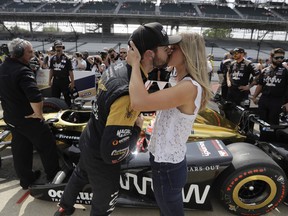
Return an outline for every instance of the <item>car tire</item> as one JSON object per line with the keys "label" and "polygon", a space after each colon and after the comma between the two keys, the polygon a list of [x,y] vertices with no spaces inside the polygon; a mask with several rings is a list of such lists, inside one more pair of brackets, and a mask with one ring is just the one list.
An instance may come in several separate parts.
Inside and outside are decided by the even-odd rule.
{"label": "car tire", "polygon": [[52,97],[50,98],[45,98],[43,104],[43,113],[57,112],[61,110],[64,110],[69,108],[65,101],[61,99]]}
{"label": "car tire", "polygon": [[262,215],[275,209],[282,201],[285,197],[286,193],[287,178],[283,170],[267,155],[257,147],[251,144],[243,143],[235,143],[227,146],[233,156],[232,164],[220,174],[216,181],[217,195],[221,203],[230,213],[247,216],[251,215]]}

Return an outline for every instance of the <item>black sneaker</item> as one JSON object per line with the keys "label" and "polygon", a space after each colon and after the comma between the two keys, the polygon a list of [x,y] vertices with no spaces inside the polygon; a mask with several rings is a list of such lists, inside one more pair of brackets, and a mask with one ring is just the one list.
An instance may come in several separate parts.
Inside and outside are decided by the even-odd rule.
{"label": "black sneaker", "polygon": [[54,216],[69,216],[73,214],[75,210],[75,209],[74,207],[70,209],[65,209],[61,207],[55,212]]}
{"label": "black sneaker", "polygon": [[39,170],[35,170],[33,173],[33,179],[31,183],[24,183],[20,181],[20,186],[21,186],[23,190],[27,190],[31,184],[32,184],[37,180],[39,179],[41,175],[41,171]]}
{"label": "black sneaker", "polygon": [[283,204],[286,206],[288,206],[288,197],[287,197],[283,200]]}

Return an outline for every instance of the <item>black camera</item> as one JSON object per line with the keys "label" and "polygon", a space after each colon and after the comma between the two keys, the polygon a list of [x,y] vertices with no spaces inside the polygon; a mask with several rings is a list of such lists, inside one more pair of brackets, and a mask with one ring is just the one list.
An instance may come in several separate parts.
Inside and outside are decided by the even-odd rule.
{"label": "black camera", "polygon": [[9,56],[9,52],[8,45],[6,44],[2,44],[0,47],[0,55],[4,55],[4,54],[8,56]]}

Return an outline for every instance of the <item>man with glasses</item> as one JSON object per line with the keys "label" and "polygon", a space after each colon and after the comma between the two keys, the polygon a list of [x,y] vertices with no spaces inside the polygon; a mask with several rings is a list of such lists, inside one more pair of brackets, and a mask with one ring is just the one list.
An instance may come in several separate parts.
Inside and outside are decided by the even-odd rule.
{"label": "man with glasses", "polygon": [[125,61],[127,56],[127,49],[125,48],[120,48],[119,56],[119,60],[121,61]]}
{"label": "man with glasses", "polygon": [[249,99],[250,88],[254,85],[254,82],[250,83],[249,82],[251,75],[255,78],[259,73],[255,68],[252,62],[244,58],[245,54],[245,50],[244,49],[239,47],[240,48],[235,48],[233,51],[233,56],[234,60],[231,64],[231,65],[227,74],[227,81],[228,91],[227,100],[233,102],[238,105],[243,105],[243,103],[247,104],[246,103]]}
{"label": "man with glasses", "polygon": [[[281,107],[284,106],[287,112],[288,110],[288,71],[282,64],[284,59],[285,51],[281,48],[276,48],[271,51],[270,56],[271,61],[271,65],[263,69],[259,77],[259,81],[252,99],[256,105],[258,103],[260,120],[261,119],[270,124],[275,125],[279,125],[279,115],[282,111]],[[272,137],[271,135],[267,136],[261,131],[261,139],[266,140]],[[258,102],[257,97],[261,92],[262,94]]]}

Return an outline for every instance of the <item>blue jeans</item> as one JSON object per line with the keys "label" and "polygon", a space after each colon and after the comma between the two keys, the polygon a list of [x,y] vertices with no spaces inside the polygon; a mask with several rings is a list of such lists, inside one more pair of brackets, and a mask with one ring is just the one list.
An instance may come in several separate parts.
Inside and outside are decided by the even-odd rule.
{"label": "blue jeans", "polygon": [[176,164],[168,163],[158,163],[154,161],[154,156],[150,153],[150,160],[152,171],[153,188],[156,201],[160,209],[162,216],[184,216],[183,199],[182,194],[182,190],[186,182],[187,176],[187,169],[186,158],[181,162]]}

